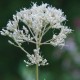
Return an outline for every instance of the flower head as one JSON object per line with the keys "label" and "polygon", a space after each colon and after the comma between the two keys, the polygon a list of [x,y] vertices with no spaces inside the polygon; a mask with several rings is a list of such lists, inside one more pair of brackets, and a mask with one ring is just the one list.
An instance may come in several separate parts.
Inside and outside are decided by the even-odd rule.
{"label": "flower head", "polygon": [[[51,6],[48,4],[46,4],[46,3],[39,6],[35,3],[34,3],[32,7],[28,9],[25,8],[16,13],[16,15],[13,15],[13,20],[8,21],[8,23],[6,29],[2,29],[2,31],[0,31],[1,35],[8,36],[14,40],[14,42],[10,41],[9,42],[14,45],[21,48],[24,52],[29,53],[26,51],[21,47],[22,43],[26,42],[30,42],[36,44],[36,46],[39,46],[34,50],[34,54],[30,55],[31,54],[27,54],[27,56],[29,59],[29,60],[31,63],[32,64],[46,65],[47,62],[46,59],[44,59],[42,58],[38,49],[39,47],[40,49],[40,45],[47,44],[49,44],[55,46],[64,46],[65,44],[65,39],[69,33],[71,33],[72,30],[68,28],[68,27],[63,24],[64,21],[66,21],[66,17],[62,11],[61,9],[56,9],[56,8]],[[47,41],[42,42],[42,40],[44,36],[51,28],[53,30],[53,34],[50,35],[53,35],[51,39],[49,40],[45,40]],[[60,28],[60,31],[57,35],[54,31],[55,29],[59,30]],[[23,23],[23,24],[20,28],[19,23]],[[36,54],[36,50],[38,51]],[[26,63],[29,64],[29,62]]]}

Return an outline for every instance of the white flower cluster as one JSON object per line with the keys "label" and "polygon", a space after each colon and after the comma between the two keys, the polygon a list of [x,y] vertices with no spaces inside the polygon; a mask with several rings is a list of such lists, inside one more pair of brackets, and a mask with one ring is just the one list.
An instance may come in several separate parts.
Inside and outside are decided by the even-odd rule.
{"label": "white flower cluster", "polygon": [[51,42],[50,42],[52,45],[57,46],[57,45],[60,46],[64,46],[65,44],[65,39],[67,36],[66,35],[70,33],[71,33],[71,29],[70,28],[69,30],[67,26],[63,27],[65,26],[61,26],[61,33],[60,31],[59,35],[56,35],[54,34]]}
{"label": "white flower cluster", "polygon": [[47,60],[45,58],[44,60],[42,56],[41,58],[40,51],[39,53],[40,48],[37,49],[34,49],[34,54],[30,55],[31,54],[27,54],[27,56],[29,60],[29,61],[24,60],[24,62],[26,63],[26,67],[27,66],[35,64],[38,64],[38,66],[43,65],[41,66],[48,65]]}
{"label": "white flower cluster", "polygon": [[[22,48],[21,44],[25,42],[30,42],[36,44],[36,46],[38,46],[38,47],[44,44],[49,44],[55,46],[64,46],[65,44],[65,39],[67,36],[67,34],[71,33],[72,30],[68,28],[69,27],[63,25],[63,22],[66,21],[66,17],[63,12],[59,9],[55,9],[57,8],[51,6],[47,4],[43,4],[39,6],[35,3],[34,3],[32,7],[29,9],[24,8],[24,9],[19,12],[16,13],[16,15],[13,15],[13,20],[10,20],[7,25],[6,29],[2,29],[2,31],[0,31],[1,35],[8,36],[14,40],[14,42],[10,41],[9,42],[14,45],[20,48],[25,52],[27,53],[27,56],[30,62],[25,62],[28,64],[32,64],[45,65],[47,64],[47,60],[42,58],[40,54],[39,50],[37,50],[37,48],[34,50],[34,54],[31,55],[26,51]],[[44,36],[51,28],[53,30],[53,34],[50,34],[54,36],[49,40],[45,40],[47,41],[42,42],[42,39]],[[56,30],[60,29],[60,30],[59,34],[54,33],[54,29],[58,29]],[[20,29],[19,23],[22,22],[26,25],[23,25]]]}

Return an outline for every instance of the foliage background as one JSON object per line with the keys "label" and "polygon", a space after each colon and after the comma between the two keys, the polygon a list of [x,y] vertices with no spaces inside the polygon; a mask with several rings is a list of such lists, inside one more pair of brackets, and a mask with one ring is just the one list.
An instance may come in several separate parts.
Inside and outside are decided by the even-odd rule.
{"label": "foliage background", "polygon": [[[43,67],[39,67],[39,70],[40,80],[44,80],[44,77],[47,80],[80,80],[80,0],[42,0],[44,1],[38,0],[32,0],[32,2],[37,2],[39,4],[43,3],[41,2],[47,3],[56,7],[57,8],[61,8],[63,11],[67,16],[67,20],[66,25],[67,25],[74,30],[72,34],[67,38],[66,43],[67,46],[63,47],[65,48],[59,48],[57,47],[55,48],[51,46],[43,46],[41,47],[42,53],[43,54],[46,59],[47,57],[47,59],[50,64],[47,66]],[[25,58],[26,60],[26,54],[19,49],[11,45],[7,42],[8,38],[0,35],[0,80],[35,80],[35,66],[32,66],[28,68],[26,67],[24,62],[23,61]],[[0,0],[0,29],[1,31],[2,27],[5,27],[9,19],[12,19],[12,15],[14,14],[21,9],[25,7],[29,8],[31,5],[31,0]],[[26,44],[23,46],[29,51],[32,53],[32,49],[36,47],[35,46],[31,44],[30,45]]]}

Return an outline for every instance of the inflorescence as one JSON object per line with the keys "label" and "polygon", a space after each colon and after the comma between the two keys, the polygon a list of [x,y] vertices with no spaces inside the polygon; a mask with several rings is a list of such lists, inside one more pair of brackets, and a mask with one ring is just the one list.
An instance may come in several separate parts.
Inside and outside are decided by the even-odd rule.
{"label": "inflorescence", "polygon": [[[64,14],[61,9],[57,9],[54,7],[50,6],[50,5],[45,3],[45,5],[43,2],[43,4],[39,6],[35,3],[34,3],[32,7],[28,9],[25,8],[16,13],[16,15],[13,15],[13,20],[9,20],[7,24],[7,26],[4,30],[4,27],[1,32],[0,30],[1,35],[10,37],[13,40],[8,40],[9,43],[15,46],[21,48],[26,54],[27,52],[27,56],[29,60],[28,61],[24,60],[24,61],[28,67],[28,65],[38,64],[38,66],[42,65],[45,66],[43,65],[48,65],[47,60],[43,58],[40,54],[40,46],[45,44],[49,44],[55,46],[53,47],[60,46],[64,46],[65,44],[65,40],[68,34],[72,32],[73,31],[62,23],[66,21],[66,16]],[[36,47],[33,51],[33,54],[32,55],[23,48],[22,45],[24,42],[28,42],[32,43],[36,45]],[[44,36],[51,28],[53,30],[53,34],[50,35],[53,35],[52,38],[43,42],[42,40]],[[59,30],[60,28],[60,30],[59,34],[54,33],[55,28],[56,29]],[[26,25],[23,25],[21,28],[19,25],[20,22],[22,22]]]}

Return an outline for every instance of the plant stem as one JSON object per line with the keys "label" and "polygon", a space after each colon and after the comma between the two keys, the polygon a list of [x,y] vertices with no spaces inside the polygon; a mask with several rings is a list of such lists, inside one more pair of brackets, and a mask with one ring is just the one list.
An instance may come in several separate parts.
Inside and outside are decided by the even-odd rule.
{"label": "plant stem", "polygon": [[[36,80],[39,80],[39,73],[38,62],[36,65]],[[38,49],[40,45],[39,46],[39,42],[40,41],[36,40],[36,49]]]}
{"label": "plant stem", "polygon": [[36,80],[39,80],[39,75],[38,64],[36,64]]}

